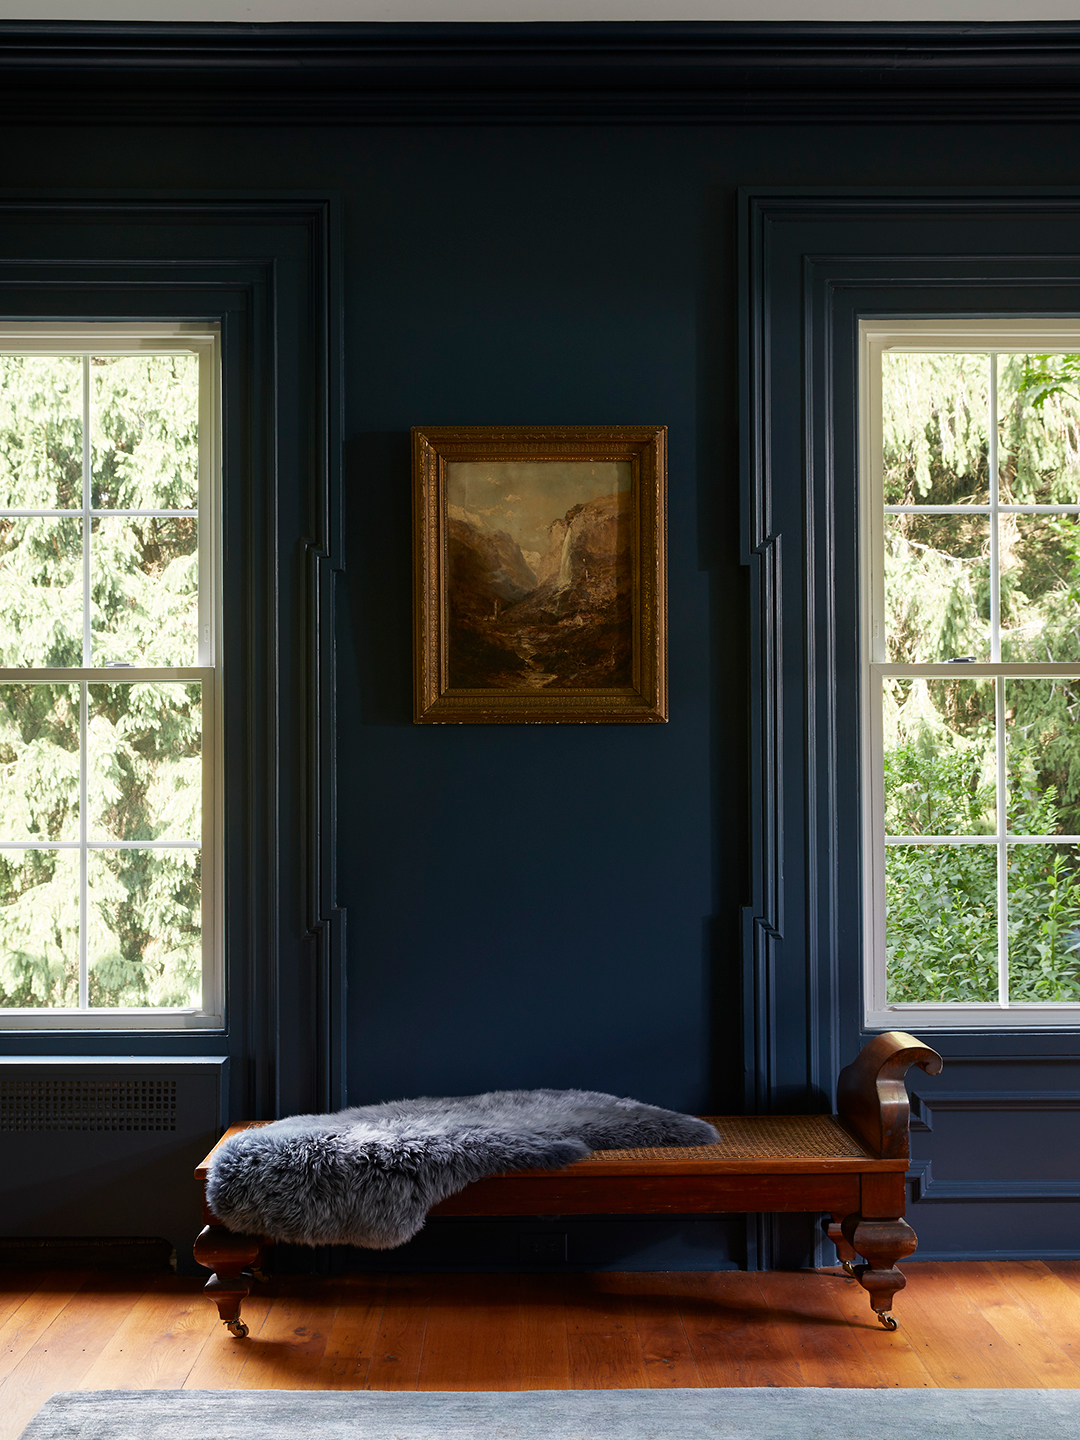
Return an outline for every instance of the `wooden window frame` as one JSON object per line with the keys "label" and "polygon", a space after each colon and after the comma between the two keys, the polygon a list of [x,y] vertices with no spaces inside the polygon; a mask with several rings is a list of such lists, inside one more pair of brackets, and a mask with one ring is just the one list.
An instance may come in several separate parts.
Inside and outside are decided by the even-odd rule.
{"label": "wooden window frame", "polygon": [[[66,668],[28,667],[0,668],[0,682],[118,683],[197,681],[201,686],[202,778],[201,888],[202,986],[199,1006],[95,1007],[83,1002],[76,1008],[38,1006],[0,1009],[0,1031],[221,1030],[225,1023],[223,914],[223,832],[221,766],[221,466],[220,327],[190,321],[129,323],[91,320],[78,322],[0,322],[0,354],[32,354],[69,356],[195,354],[199,358],[198,651],[196,666],[110,669],[88,665]],[[80,878],[80,990],[86,994],[86,873]],[[95,847],[81,831],[78,847],[80,855]]]}
{"label": "wooden window frame", "polygon": [[[1012,317],[979,319],[864,319],[859,322],[859,411],[861,639],[860,690],[862,726],[863,884],[866,1025],[867,1029],[1048,1028],[1080,1024],[1080,1003],[1007,1002],[1008,950],[1001,871],[1010,841],[1001,794],[1002,776],[998,778],[998,823],[996,835],[977,842],[994,846],[998,860],[999,1000],[995,1002],[891,1003],[887,1001],[885,854],[892,837],[885,836],[881,680],[893,675],[958,678],[1080,678],[1080,664],[1003,663],[999,659],[964,665],[961,673],[949,663],[889,664],[884,648],[884,544],[882,476],[881,361],[887,351],[935,353],[1080,352],[1080,321]],[[1072,837],[1047,837],[1042,843],[1067,843]],[[993,497],[987,513],[996,517],[996,501]],[[948,837],[936,838],[926,843],[949,844]],[[990,554],[992,587],[996,558]],[[1005,740],[1001,732],[996,737],[999,752]],[[999,689],[997,707],[1004,703]]]}

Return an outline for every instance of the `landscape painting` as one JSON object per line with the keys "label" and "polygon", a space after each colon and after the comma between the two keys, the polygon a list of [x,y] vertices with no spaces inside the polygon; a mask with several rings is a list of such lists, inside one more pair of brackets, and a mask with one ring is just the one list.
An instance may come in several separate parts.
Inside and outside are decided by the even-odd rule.
{"label": "landscape painting", "polygon": [[666,718],[665,540],[666,428],[642,426],[418,427],[413,430],[414,589],[414,721],[421,724],[663,722]]}
{"label": "landscape painting", "polygon": [[448,682],[451,687],[532,690],[625,687],[632,683],[632,465],[627,461],[533,460],[454,461],[447,465]]}

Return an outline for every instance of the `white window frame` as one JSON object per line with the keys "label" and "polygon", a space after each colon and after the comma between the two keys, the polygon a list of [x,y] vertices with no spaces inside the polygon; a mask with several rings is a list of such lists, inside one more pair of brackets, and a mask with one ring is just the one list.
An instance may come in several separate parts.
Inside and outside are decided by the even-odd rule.
{"label": "white window frame", "polygon": [[[1004,1003],[1000,1002],[889,1003],[886,998],[885,816],[881,681],[891,675],[959,678],[956,664],[888,664],[884,625],[884,501],[882,447],[882,354],[888,350],[929,353],[947,351],[994,353],[1080,353],[1080,320],[998,319],[860,320],[859,350],[860,586],[860,675],[865,997],[865,1023],[867,1029],[1060,1029],[1080,1025],[1080,1003]],[[999,661],[963,664],[962,677],[1080,678],[1080,660],[1075,664],[1004,664]],[[1000,869],[1008,842],[1004,807],[999,805],[996,843]],[[998,713],[998,770],[1003,768],[1003,715]],[[999,977],[1007,957],[999,912]],[[998,509],[995,486],[988,510],[993,522]],[[1003,709],[1002,686],[997,686],[997,704]],[[1061,844],[1077,837],[1052,837]],[[996,434],[991,426],[991,444],[996,450]],[[999,873],[999,911],[1003,908]],[[925,843],[943,843],[928,836]]]}
{"label": "white window frame", "polygon": [[160,1007],[0,1008],[0,1031],[217,1031],[224,1027],[224,931],[223,880],[221,620],[221,372],[219,327],[202,322],[100,322],[0,322],[0,353],[55,355],[121,355],[187,353],[199,356],[199,494],[198,498],[199,628],[198,665],[191,667],[74,668],[0,669],[0,682],[26,679],[31,670],[36,680],[65,682],[94,681],[196,680],[201,682],[203,766],[201,864],[203,984],[201,1005],[194,1007]]}

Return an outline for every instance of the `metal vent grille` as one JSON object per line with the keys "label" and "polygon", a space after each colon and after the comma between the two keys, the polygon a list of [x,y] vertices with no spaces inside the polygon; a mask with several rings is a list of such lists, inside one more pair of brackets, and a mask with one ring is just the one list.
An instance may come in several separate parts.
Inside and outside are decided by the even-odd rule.
{"label": "metal vent grille", "polygon": [[172,1131],[176,1129],[176,1084],[174,1080],[119,1078],[115,1079],[0,1079],[0,1131]]}

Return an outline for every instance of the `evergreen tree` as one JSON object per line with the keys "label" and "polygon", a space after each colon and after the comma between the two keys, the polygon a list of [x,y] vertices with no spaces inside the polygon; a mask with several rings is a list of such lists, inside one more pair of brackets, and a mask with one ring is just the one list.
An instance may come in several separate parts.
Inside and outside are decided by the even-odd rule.
{"label": "evergreen tree", "polygon": [[[0,510],[71,509],[71,516],[26,518],[0,515],[0,667],[83,665],[83,362],[81,357],[0,356]],[[92,840],[201,840],[201,688],[198,684],[122,683],[90,683],[86,691],[87,829]],[[107,1006],[196,1005],[201,1001],[200,852],[196,849],[91,849],[87,935],[90,1004]],[[198,363],[192,355],[91,358],[89,461],[92,509],[195,510],[198,502]],[[90,664],[187,665],[197,664],[197,517],[95,516],[91,521]],[[82,688],[78,683],[0,683],[0,840],[26,844],[78,840],[80,832],[80,741]],[[79,855],[74,849],[0,849],[0,1006],[72,1006],[79,999]]]}

